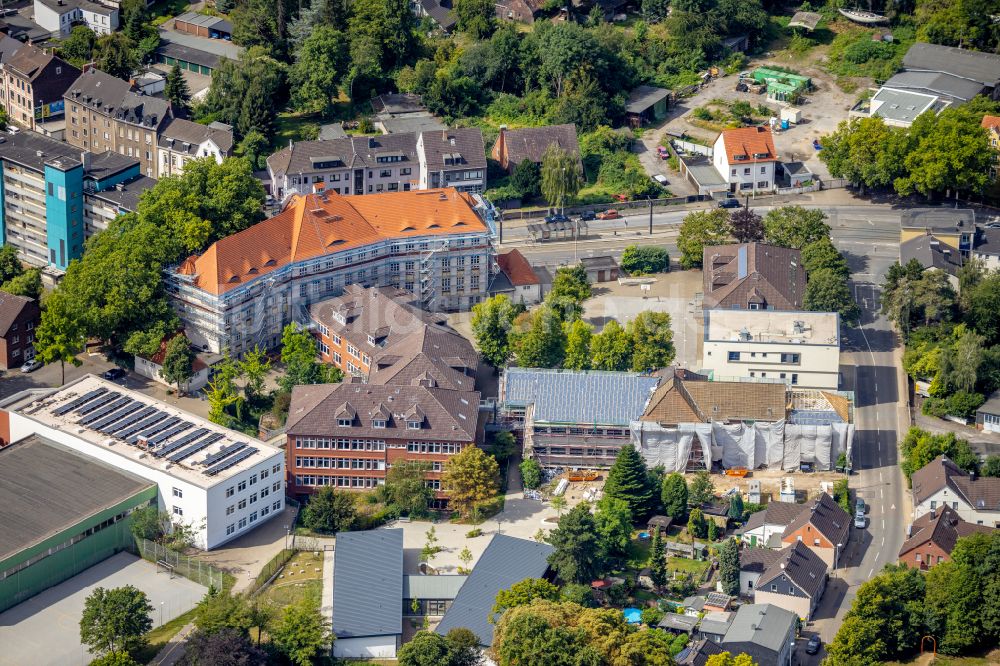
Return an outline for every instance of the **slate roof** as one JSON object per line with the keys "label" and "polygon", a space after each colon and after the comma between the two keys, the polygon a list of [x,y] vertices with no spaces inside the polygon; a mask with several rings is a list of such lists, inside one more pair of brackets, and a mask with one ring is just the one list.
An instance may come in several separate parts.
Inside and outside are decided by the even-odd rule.
{"label": "slate roof", "polygon": [[990,414],[1000,414],[1000,390],[996,390],[977,411],[977,413]]}
{"label": "slate roof", "polygon": [[453,600],[468,578],[468,575],[431,575],[407,574],[403,577],[403,599]]}
{"label": "slate roof", "polygon": [[156,185],[156,179],[144,176],[138,176],[112,188],[90,194],[88,196],[107,201],[112,203],[127,211],[135,211],[142,193]]}
{"label": "slate roof", "polygon": [[473,569],[468,579],[462,586],[453,603],[434,631],[443,636],[453,628],[463,627],[472,630],[480,640],[480,645],[492,646],[494,626],[489,620],[497,593],[527,578],[543,578],[548,570],[548,558],[554,549],[551,545],[501,534],[497,534],[492,539]]}
{"label": "slate roof", "polygon": [[[771,604],[745,604],[738,609],[722,641],[723,650],[729,643],[743,643],[758,646],[776,655],[783,649],[786,637],[799,620],[796,614]],[[757,658],[758,663],[772,663]]]}
{"label": "slate roof", "polygon": [[[425,131],[420,133],[419,140],[423,147],[425,163],[428,170],[433,171],[460,168],[468,168],[485,169],[487,164],[482,131],[478,128],[458,128],[435,131]],[[445,157],[457,157],[456,161],[452,164],[446,164]]]}
{"label": "slate roof", "polygon": [[501,400],[507,404],[520,405],[534,404],[533,418],[537,422],[614,425],[626,426],[641,415],[659,381],[658,377],[625,372],[580,371],[516,368],[508,368],[502,377],[500,391]]}
{"label": "slate roof", "polygon": [[446,31],[450,31],[457,23],[455,16],[450,7],[443,7],[438,0],[420,0],[420,4],[425,12]]}
{"label": "slate roof", "polygon": [[403,564],[403,529],[382,529],[355,532],[342,532],[337,534],[333,584],[333,631],[338,638],[402,634]]}
{"label": "slate roof", "polygon": [[764,509],[751,514],[743,528],[743,532],[748,532],[764,525],[773,525],[786,526],[792,523],[799,515],[807,510],[807,505],[789,502],[771,501],[766,505]]}
{"label": "slate roof", "polygon": [[87,11],[102,15],[110,16],[119,10],[114,7],[110,7],[86,0],[37,0],[56,13],[62,15],[70,12],[78,8]]}
{"label": "slate roof", "polygon": [[625,107],[626,113],[641,113],[653,106],[657,103],[669,97],[670,91],[666,89],[645,85],[641,85],[631,90]]}
{"label": "slate roof", "polygon": [[[71,81],[79,75],[80,70],[59,58],[35,46],[23,43],[6,35],[0,35],[0,65],[6,71],[12,71],[31,82],[34,87],[34,95],[37,100],[55,100],[61,97]],[[55,67],[48,67],[54,63]]]}
{"label": "slate roof", "polygon": [[571,124],[513,129],[501,129],[501,136],[497,138],[498,143],[502,138],[506,147],[508,162],[513,168],[520,164],[523,160],[527,159],[533,162],[540,163],[543,155],[550,145],[554,143],[570,153],[578,155],[580,152],[575,125]]}
{"label": "slate roof", "polygon": [[198,156],[199,145],[207,140],[211,140],[225,156],[232,152],[234,140],[231,128],[227,130],[220,127],[214,127],[197,123],[184,119],[171,118],[161,129],[158,140],[158,145],[163,148],[167,148],[176,152],[186,153],[194,157]]}
{"label": "slate roof", "polygon": [[851,517],[828,493],[821,493],[820,497],[801,506],[806,508],[787,525],[784,532],[783,539],[805,525],[809,524],[823,535],[833,544],[846,544],[850,528]]}
{"label": "slate roof", "polygon": [[995,87],[1000,80],[1000,55],[919,42],[913,44],[904,56],[902,62],[904,69],[945,72],[963,78],[975,81],[989,87]]}
{"label": "slate roof", "polygon": [[951,553],[958,539],[976,533],[989,533],[996,529],[990,526],[973,524],[963,520],[956,511],[946,504],[942,504],[940,508],[920,516],[912,524],[909,532],[911,536],[906,539],[900,549],[898,558],[903,559],[908,553],[928,543],[933,543],[946,553]]}
{"label": "slate roof", "polygon": [[431,114],[409,114],[397,117],[387,117],[379,118],[376,122],[385,134],[418,133],[426,131],[442,131],[448,129],[445,124]]}
{"label": "slate roof", "polygon": [[388,193],[346,197],[330,192],[293,197],[282,212],[249,228],[216,241],[201,255],[189,257],[176,271],[181,274],[194,276],[194,286],[217,295],[243,285],[289,264],[367,245],[376,241],[457,234],[486,233],[488,229],[475,210],[471,195],[448,188],[434,190]]}
{"label": "slate roof", "polygon": [[746,547],[740,553],[740,570],[742,571],[763,574],[768,568],[782,557],[782,551],[768,548],[758,547]]}
{"label": "slate roof", "polygon": [[172,113],[169,101],[140,93],[128,82],[96,69],[90,69],[80,75],[66,91],[65,98],[74,103],[120,121],[146,128],[158,130]]}
{"label": "slate roof", "polygon": [[657,625],[659,628],[676,631],[680,631],[692,633],[700,618],[675,613],[666,613]]}
{"label": "slate roof", "polygon": [[1000,478],[975,476],[975,478],[942,455],[938,457],[913,474],[911,478],[915,504],[921,504],[932,495],[946,486],[960,497],[974,510],[995,512],[1000,511]]}
{"label": "slate roof", "polygon": [[[760,589],[785,574],[807,597],[813,598],[820,594],[824,585],[827,573],[827,565],[821,558],[802,542],[797,541],[778,552],[778,556],[768,567],[755,584],[755,588]],[[779,586],[779,594],[783,588]]]}
{"label": "slate roof", "polygon": [[937,269],[956,277],[963,263],[961,253],[948,244],[941,241],[931,234],[927,234],[912,238],[900,244],[899,249],[900,264],[904,265],[915,258],[925,269]]}
{"label": "slate roof", "polygon": [[416,145],[418,135],[411,133],[402,133],[367,137],[354,136],[338,139],[296,142],[290,147],[284,148],[267,159],[268,167],[274,177],[279,178],[286,175],[317,171],[316,163],[341,162],[342,168],[369,167],[383,166],[378,160],[379,155],[390,155],[403,158],[394,164],[407,163],[416,164],[418,160]]}
{"label": "slate roof", "polygon": [[664,379],[651,398],[641,419],[666,425],[673,425],[681,423],[751,421],[775,421],[785,418],[786,404],[786,388],[785,384],[769,383],[714,382],[703,381],[700,376],[687,373],[683,379],[677,373]]}
{"label": "slate roof", "polygon": [[699,625],[699,631],[703,633],[718,635],[725,635],[731,625],[735,615],[735,611],[710,611],[705,613]]}
{"label": "slate roof", "polygon": [[723,145],[728,164],[745,164],[777,161],[778,157],[774,145],[772,132],[769,127],[753,127],[727,129],[722,131]]}
{"label": "slate roof", "polygon": [[371,100],[372,108],[375,114],[380,114],[384,113],[393,114],[412,113],[426,111],[426,107],[423,105],[421,96],[416,94],[408,93],[388,93],[376,97]]}
{"label": "slate roof", "polygon": [[944,96],[961,101],[968,101],[982,92],[984,86],[980,83],[942,72],[905,71],[896,74],[888,79],[883,85],[887,88],[910,90]]}
{"label": "slate roof", "polygon": [[529,262],[519,250],[514,249],[506,253],[497,255],[497,262],[502,272],[506,275],[513,286],[518,286],[539,285],[540,281]]}
{"label": "slate roof", "polygon": [[909,209],[902,211],[900,215],[902,228],[919,228],[942,233],[970,232],[974,229],[975,217],[975,211],[971,209],[939,208],[924,208],[922,209]]}
{"label": "slate roof", "polygon": [[230,22],[220,17],[201,14],[194,12],[185,12],[175,17],[174,22],[179,21],[224,32],[232,32],[233,28]]}
{"label": "slate roof", "polygon": [[167,42],[200,52],[213,55],[219,58],[226,58],[232,60],[238,60],[245,49],[227,40],[208,38],[184,32],[169,30],[161,26],[158,31],[162,42]]}
{"label": "slate roof", "polygon": [[32,435],[0,449],[0,562],[73,526],[101,511],[110,508],[156,484],[37,435]]}
{"label": "slate roof", "polygon": [[[301,435],[372,437],[383,439],[427,439],[463,443],[475,442],[480,394],[474,391],[458,391],[412,385],[377,385],[354,382],[344,382],[338,384],[304,385],[293,387],[288,420],[287,433],[292,436]],[[338,426],[338,415],[344,408],[353,414],[351,426]],[[376,428],[372,426],[373,418],[380,414],[388,414],[386,428]],[[418,431],[408,428],[407,419],[419,420],[421,425]],[[418,416],[413,418],[414,409]]]}
{"label": "slate roof", "polygon": [[603,256],[585,257],[580,258],[579,262],[585,269],[589,271],[609,269],[615,269],[620,268],[612,255],[601,255]]}
{"label": "slate roof", "polygon": [[166,33],[170,38],[161,33],[161,39],[156,51],[157,55],[196,64],[213,70],[218,68],[223,56],[177,42],[171,39],[179,34],[175,32]]}
{"label": "slate roof", "polygon": [[996,256],[1000,256],[1000,228],[980,228],[977,233],[976,240],[973,251],[976,254],[983,254]]}
{"label": "slate roof", "polygon": [[33,310],[37,317],[39,310],[36,302],[33,299],[0,291],[0,337],[6,337],[12,324],[20,319],[25,310]]}
{"label": "slate roof", "polygon": [[705,308],[749,309],[752,303],[763,309],[786,310],[790,311],[801,310],[806,284],[806,275],[799,250],[758,243],[744,243],[703,247],[703,262],[704,304]]}

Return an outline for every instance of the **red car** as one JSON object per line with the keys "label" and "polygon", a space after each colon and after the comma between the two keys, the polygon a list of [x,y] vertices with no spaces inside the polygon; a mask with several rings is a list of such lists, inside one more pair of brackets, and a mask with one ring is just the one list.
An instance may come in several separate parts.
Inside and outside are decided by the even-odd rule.
{"label": "red car", "polygon": [[597,214],[597,218],[603,220],[614,219],[618,219],[620,216],[617,210],[613,209],[608,210],[604,211]]}

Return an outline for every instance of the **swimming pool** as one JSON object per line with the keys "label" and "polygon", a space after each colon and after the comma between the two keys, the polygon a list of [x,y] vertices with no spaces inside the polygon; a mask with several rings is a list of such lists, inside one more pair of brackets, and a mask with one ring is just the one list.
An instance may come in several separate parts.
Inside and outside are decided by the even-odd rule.
{"label": "swimming pool", "polygon": [[627,622],[631,624],[637,624],[641,622],[641,609],[632,607],[634,608],[626,608],[622,611]]}

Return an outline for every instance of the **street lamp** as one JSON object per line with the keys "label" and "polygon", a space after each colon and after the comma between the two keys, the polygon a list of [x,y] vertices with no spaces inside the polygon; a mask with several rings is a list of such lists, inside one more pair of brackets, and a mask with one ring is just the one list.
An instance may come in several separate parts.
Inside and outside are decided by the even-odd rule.
{"label": "street lamp", "polygon": [[795,647],[796,644],[794,640],[792,640],[789,645],[790,647],[789,655],[788,666],[792,666]]}
{"label": "street lamp", "polygon": [[842,549],[842,543],[838,543],[836,546],[835,555],[834,570],[835,572],[839,565],[839,551],[841,547]]}
{"label": "street lamp", "polygon": [[159,623],[161,627],[163,624],[163,614],[164,602],[161,601],[160,606],[160,621]]}

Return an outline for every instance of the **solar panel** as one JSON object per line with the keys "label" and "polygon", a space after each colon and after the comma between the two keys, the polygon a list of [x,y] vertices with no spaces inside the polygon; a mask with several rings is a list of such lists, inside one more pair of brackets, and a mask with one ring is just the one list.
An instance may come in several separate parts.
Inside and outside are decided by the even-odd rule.
{"label": "solar panel", "polygon": [[54,415],[61,416],[89,401],[107,392],[108,388],[99,388],[73,400],[70,402],[52,411]]}
{"label": "solar panel", "polygon": [[85,415],[90,413],[109,403],[118,398],[121,394],[117,392],[110,392],[91,401],[74,411],[80,415]]}
{"label": "solar panel", "polygon": [[177,463],[198,452],[206,448],[216,441],[224,438],[223,434],[214,433],[201,440],[192,444],[180,451],[172,455],[168,458],[170,462]]}
{"label": "solar panel", "polygon": [[205,470],[204,473],[209,476],[213,476],[239,463],[255,454],[259,450],[253,447],[249,447],[243,449],[234,455]]}
{"label": "solar panel", "polygon": [[132,400],[117,411],[106,416],[100,420],[89,425],[91,428],[103,433],[105,428],[142,408],[145,404],[137,401]]}
{"label": "solar panel", "polygon": [[144,438],[148,440],[151,436],[168,428],[174,425],[180,421],[180,419],[176,417],[172,417],[162,421],[161,421],[129,437],[127,441],[131,444],[137,442],[139,439]]}
{"label": "solar panel", "polygon": [[154,452],[158,456],[165,456],[210,432],[208,428],[200,428],[188,434],[177,440],[166,445]]}
{"label": "solar panel", "polygon": [[206,457],[200,464],[204,466],[212,465],[218,462],[224,458],[247,446],[247,442],[238,442],[224,447],[217,452]]}
{"label": "solar panel", "polygon": [[191,422],[182,421],[182,422],[155,436],[149,439],[149,445],[157,445],[178,434],[192,427]]}
{"label": "solar panel", "polygon": [[139,411],[112,425],[107,427],[104,432],[110,435],[117,436],[118,433],[127,429],[132,425],[151,415],[157,411],[154,407],[148,406]]}
{"label": "solar panel", "polygon": [[157,410],[147,418],[117,433],[116,436],[122,439],[126,440],[133,435],[153,425],[169,418],[169,414],[161,411]]}
{"label": "solar panel", "polygon": [[133,401],[127,397],[121,397],[113,402],[95,411],[88,414],[77,422],[81,425],[87,425],[102,418],[128,404]]}

